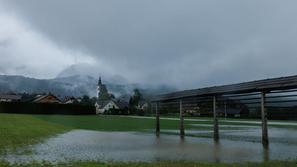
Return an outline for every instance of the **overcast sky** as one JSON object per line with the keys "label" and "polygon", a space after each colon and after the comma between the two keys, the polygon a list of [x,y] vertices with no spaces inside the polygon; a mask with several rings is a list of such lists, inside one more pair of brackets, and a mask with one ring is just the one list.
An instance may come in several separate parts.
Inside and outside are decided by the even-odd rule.
{"label": "overcast sky", "polygon": [[53,78],[75,66],[86,74],[95,75],[119,75],[131,82],[163,84],[167,84],[184,88],[192,88],[238,82],[297,74],[297,0],[153,0],[35,0],[0,0],[0,74],[6,74],[23,75],[40,78]]}

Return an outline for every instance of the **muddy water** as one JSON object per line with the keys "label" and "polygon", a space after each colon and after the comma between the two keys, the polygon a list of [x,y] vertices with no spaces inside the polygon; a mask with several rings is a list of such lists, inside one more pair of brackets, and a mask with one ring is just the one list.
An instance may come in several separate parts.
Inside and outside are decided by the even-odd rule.
{"label": "muddy water", "polygon": [[297,145],[288,144],[280,142],[272,142],[268,151],[262,149],[262,145],[258,142],[236,141],[222,139],[219,143],[214,143],[211,138],[186,137],[183,141],[177,135],[162,135],[158,138],[153,134],[149,133],[127,132],[104,132],[81,130],[75,130],[49,139],[44,143],[32,146],[33,154],[19,154],[11,153],[1,158],[11,162],[25,163],[32,160],[39,161],[63,162],[73,160],[85,160],[108,161],[147,161],[145,162],[164,160],[190,160],[199,161],[222,162],[257,161],[261,161],[269,159],[285,160],[288,159],[296,159],[297,155]]}

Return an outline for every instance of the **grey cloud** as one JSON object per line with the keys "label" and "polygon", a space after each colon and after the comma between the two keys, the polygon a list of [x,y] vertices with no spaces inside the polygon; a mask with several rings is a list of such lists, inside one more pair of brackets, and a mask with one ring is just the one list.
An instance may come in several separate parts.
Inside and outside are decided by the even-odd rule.
{"label": "grey cloud", "polygon": [[140,0],[105,0],[101,1],[93,0],[52,0],[48,1],[30,0],[23,1],[12,0],[4,2],[8,8],[15,11],[38,31],[44,34],[50,39],[61,46],[82,51],[113,68],[116,73],[135,82],[144,82],[165,83],[179,86],[185,88],[204,86],[270,77],[295,74],[295,66],[297,58],[297,21],[296,17],[297,13],[295,9],[297,2],[292,0],[283,1],[271,0],[253,0],[249,1],[227,0],[209,0],[205,1],[189,0],[185,1],[177,0],[154,0],[150,1]]}

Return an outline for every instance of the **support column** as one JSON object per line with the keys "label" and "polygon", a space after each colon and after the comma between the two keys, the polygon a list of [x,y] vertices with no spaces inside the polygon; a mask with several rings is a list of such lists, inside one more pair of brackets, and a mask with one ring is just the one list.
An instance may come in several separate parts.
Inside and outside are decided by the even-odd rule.
{"label": "support column", "polygon": [[155,108],[156,106],[155,110],[156,108],[156,136],[159,136],[160,134],[160,120],[159,116],[160,118],[160,113],[158,108],[158,104],[160,103],[156,102],[155,106],[156,104]]}
{"label": "support column", "polygon": [[265,101],[266,99],[265,94],[266,96],[265,92],[261,92],[261,110],[262,126],[262,143],[265,148],[267,148],[269,144],[268,135],[267,120],[267,111],[265,107]]}
{"label": "support column", "polygon": [[224,109],[225,121],[227,117],[227,102],[225,100],[224,105]]}
{"label": "support column", "polygon": [[219,139],[219,131],[218,122],[216,110],[216,96],[213,96],[213,112],[214,126],[214,132],[213,136],[215,141],[218,141]]}
{"label": "support column", "polygon": [[184,138],[185,133],[184,130],[184,122],[183,113],[184,115],[182,105],[182,101],[181,99],[179,103],[180,105],[180,137],[183,138]]}

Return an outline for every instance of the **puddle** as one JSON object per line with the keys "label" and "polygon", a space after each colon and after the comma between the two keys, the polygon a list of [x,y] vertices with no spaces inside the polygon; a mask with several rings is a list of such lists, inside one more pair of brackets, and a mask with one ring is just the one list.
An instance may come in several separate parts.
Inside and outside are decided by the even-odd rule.
{"label": "puddle", "polygon": [[149,133],[131,132],[103,132],[83,130],[74,130],[69,132],[47,140],[45,143],[35,145],[31,147],[33,153],[30,155],[22,155],[10,153],[1,158],[10,162],[25,163],[33,160],[38,161],[63,162],[74,160],[92,160],[104,162],[109,161],[114,161],[131,162],[140,161],[147,162],[163,160],[185,160],[198,161],[221,162],[263,161],[263,159],[278,160],[296,159],[297,155],[297,145],[290,145],[283,143],[271,143],[268,151],[264,150],[261,143],[250,142],[242,141],[220,140],[220,143],[214,143],[211,138],[207,138],[185,137],[184,141],[175,135],[166,135],[162,134],[158,139],[154,134]]}

